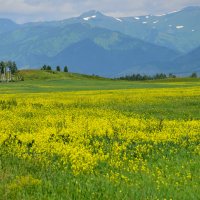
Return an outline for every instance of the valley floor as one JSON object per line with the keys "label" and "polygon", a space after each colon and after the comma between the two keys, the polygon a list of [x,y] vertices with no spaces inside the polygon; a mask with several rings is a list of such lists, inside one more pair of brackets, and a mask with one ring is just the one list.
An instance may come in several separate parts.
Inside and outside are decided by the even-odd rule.
{"label": "valley floor", "polygon": [[200,188],[200,109],[200,79],[181,79],[160,81],[138,82],[115,81],[109,80],[92,80],[85,78],[75,79],[51,80],[43,80],[27,81],[0,85],[0,179],[0,199],[18,200],[25,199],[130,199],[199,199],[198,192]]}

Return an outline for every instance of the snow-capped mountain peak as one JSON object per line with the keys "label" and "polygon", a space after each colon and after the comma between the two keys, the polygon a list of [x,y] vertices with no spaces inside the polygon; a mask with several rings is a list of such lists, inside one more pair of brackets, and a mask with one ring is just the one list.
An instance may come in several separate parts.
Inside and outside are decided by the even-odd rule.
{"label": "snow-capped mountain peak", "polygon": [[81,18],[85,18],[93,16],[100,17],[104,16],[102,13],[96,10],[91,10],[89,11],[84,13],[80,15]]}

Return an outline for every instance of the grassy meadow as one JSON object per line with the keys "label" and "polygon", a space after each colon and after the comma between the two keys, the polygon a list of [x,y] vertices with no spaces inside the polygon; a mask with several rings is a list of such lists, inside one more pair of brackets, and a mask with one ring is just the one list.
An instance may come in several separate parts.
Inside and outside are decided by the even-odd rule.
{"label": "grassy meadow", "polygon": [[134,199],[142,200],[199,199],[200,179],[200,79],[175,79],[158,81],[132,82],[111,80],[97,77],[66,73],[47,74],[47,72],[29,71],[22,71],[25,81],[5,84],[0,84],[0,199],[5,200],[38,199],[60,200],[71,199],[106,199],[125,200]]}

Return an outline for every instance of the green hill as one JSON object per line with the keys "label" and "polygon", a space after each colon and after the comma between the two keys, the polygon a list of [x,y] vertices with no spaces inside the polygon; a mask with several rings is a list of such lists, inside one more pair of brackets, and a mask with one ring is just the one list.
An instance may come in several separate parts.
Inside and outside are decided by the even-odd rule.
{"label": "green hill", "polygon": [[33,93],[42,93],[53,92],[51,93],[62,92],[82,91],[87,92],[96,90],[98,94],[103,90],[114,90],[125,89],[160,88],[172,88],[183,87],[200,86],[200,78],[179,78],[162,80],[142,81],[131,81],[115,80],[99,77],[73,73],[55,72],[51,72],[39,70],[22,70],[18,73],[24,77],[24,81],[13,82],[7,83],[0,83],[0,94]]}
{"label": "green hill", "polygon": [[77,80],[90,80],[88,79],[95,80],[105,80],[105,78],[93,75],[94,76],[84,74],[72,73],[61,72],[53,71],[35,70],[31,70],[27,69],[29,70],[20,70],[19,73],[24,79],[26,81],[31,81],[35,80],[39,81],[50,80],[68,80],[72,79]]}

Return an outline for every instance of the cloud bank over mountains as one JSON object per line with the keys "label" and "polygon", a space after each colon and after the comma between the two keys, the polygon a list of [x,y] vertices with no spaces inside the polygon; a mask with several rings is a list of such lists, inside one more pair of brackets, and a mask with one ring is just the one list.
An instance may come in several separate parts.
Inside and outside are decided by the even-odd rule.
{"label": "cloud bank over mountains", "polygon": [[175,0],[171,1],[163,0],[139,0],[141,1],[135,0],[98,0],[43,0],[44,1],[38,0],[0,0],[0,18],[9,18],[17,22],[21,23],[33,21],[44,21],[65,19],[70,17],[77,16],[86,11],[94,9],[102,12],[108,15],[111,15],[117,17],[142,15],[151,14],[155,15],[182,9],[183,7],[195,5],[200,5],[200,0]]}

